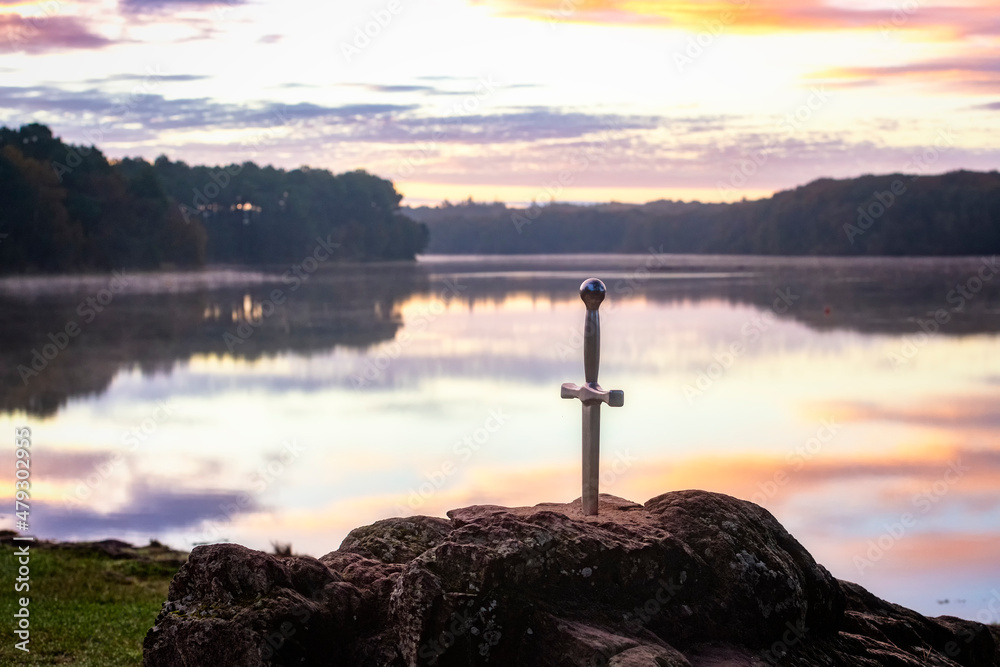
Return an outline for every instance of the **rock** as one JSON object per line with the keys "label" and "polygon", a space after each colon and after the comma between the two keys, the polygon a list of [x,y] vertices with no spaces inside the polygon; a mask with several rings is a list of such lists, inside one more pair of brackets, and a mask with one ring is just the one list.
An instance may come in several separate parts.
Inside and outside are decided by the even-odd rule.
{"label": "rock", "polygon": [[144,664],[181,666],[200,665],[238,665],[252,667],[276,664],[344,664],[349,646],[357,632],[361,593],[318,560],[310,557],[277,557],[236,545],[219,544],[196,548],[171,582],[166,603],[144,641]]}
{"label": "rock", "polygon": [[875,597],[857,585],[836,580],[762,507],[726,496],[696,490],[663,494],[642,505],[602,494],[598,516],[583,516],[579,502],[519,508],[476,506],[448,512],[449,520],[428,517],[392,518],[352,531],[338,550],[319,558],[269,555],[234,545],[198,546],[172,581],[167,602],[143,644],[146,667],[253,665],[346,665],[392,667],[480,665],[650,667],[886,665],[1000,666],[996,629],[954,618],[929,619]]}

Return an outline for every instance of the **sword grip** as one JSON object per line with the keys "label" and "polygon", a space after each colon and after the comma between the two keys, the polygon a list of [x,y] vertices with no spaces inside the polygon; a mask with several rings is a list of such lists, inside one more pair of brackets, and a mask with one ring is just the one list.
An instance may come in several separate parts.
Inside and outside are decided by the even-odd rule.
{"label": "sword grip", "polygon": [[584,357],[585,379],[588,384],[597,384],[600,359],[600,317],[597,309],[587,309],[585,318],[584,339]]}

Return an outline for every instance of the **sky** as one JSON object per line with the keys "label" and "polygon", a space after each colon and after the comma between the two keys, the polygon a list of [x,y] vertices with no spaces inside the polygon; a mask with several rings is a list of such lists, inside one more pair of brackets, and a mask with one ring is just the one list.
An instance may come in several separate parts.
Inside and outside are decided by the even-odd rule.
{"label": "sky", "polygon": [[993,0],[401,0],[308,3],[301,0],[51,0],[44,2],[0,0],[0,125],[45,123],[67,142],[98,146],[109,158],[165,156],[193,164],[227,164],[249,160],[291,169],[306,165],[340,172],[361,168],[393,181],[410,205],[467,199],[513,203],[680,200],[723,201],[759,198],[824,177],[847,178],[869,173],[933,174],[957,169],[994,170],[1000,163],[1000,11]]}

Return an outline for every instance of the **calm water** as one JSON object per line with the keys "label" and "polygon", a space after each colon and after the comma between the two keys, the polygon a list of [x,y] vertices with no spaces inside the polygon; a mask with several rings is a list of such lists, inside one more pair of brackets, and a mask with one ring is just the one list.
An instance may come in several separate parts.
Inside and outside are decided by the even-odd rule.
{"label": "calm water", "polygon": [[[191,274],[0,280],[0,421],[6,434],[25,424],[34,430],[31,533],[56,539],[157,539],[183,549],[205,541],[229,540],[268,550],[272,539],[317,556],[336,548],[349,529],[393,515],[433,514],[477,503],[519,505],[571,500],[579,496],[579,403],[559,400],[560,383],[583,380],[579,283],[592,275],[606,280],[601,383],[626,392],[626,407],[603,411],[602,491],[641,502],[669,490],[704,487],[765,505],[834,574],[922,612],[999,621],[987,605],[1000,588],[1000,285],[981,260],[865,260],[650,256],[426,258],[419,263],[320,269],[303,280],[280,267],[268,272],[217,270]],[[12,447],[5,447],[5,469],[13,480]]]}

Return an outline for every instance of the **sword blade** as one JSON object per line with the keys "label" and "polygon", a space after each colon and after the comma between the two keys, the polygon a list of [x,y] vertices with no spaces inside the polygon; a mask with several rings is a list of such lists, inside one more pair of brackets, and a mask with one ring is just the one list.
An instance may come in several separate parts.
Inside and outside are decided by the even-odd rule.
{"label": "sword blade", "polygon": [[582,507],[584,515],[598,515],[598,507],[600,452],[600,403],[589,404],[585,403],[582,409],[583,414],[582,447]]}

